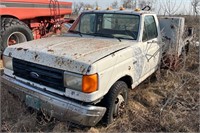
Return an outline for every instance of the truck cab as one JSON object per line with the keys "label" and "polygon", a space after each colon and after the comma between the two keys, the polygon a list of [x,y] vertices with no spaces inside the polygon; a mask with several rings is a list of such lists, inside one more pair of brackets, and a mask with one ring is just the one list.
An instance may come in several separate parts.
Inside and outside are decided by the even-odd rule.
{"label": "truck cab", "polygon": [[94,126],[102,119],[107,124],[112,123],[126,109],[128,101],[128,90],[134,88],[153,73],[156,71],[160,63],[162,52],[161,36],[157,17],[155,13],[144,11],[122,10],[124,9],[114,10],[89,10],[82,13],[74,23],[67,33],[62,35],[23,43],[6,48],[3,55],[4,68],[4,74],[2,80],[3,85],[8,86],[9,90],[20,97],[27,105],[38,110],[45,110],[53,116],[79,124],[89,126]]}

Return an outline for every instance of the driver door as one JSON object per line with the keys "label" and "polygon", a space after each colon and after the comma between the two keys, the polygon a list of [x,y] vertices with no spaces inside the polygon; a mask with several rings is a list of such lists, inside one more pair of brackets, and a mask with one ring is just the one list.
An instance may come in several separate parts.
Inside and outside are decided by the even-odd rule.
{"label": "driver door", "polygon": [[160,61],[160,57],[161,51],[158,38],[158,25],[156,21],[154,16],[152,15],[146,15],[144,18],[144,27],[142,39],[143,46],[144,46],[145,66],[144,70],[147,75],[157,68]]}

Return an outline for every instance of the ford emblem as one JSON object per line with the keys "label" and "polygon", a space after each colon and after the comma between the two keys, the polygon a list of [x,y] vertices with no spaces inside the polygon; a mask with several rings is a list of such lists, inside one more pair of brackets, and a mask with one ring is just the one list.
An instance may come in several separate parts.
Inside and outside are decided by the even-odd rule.
{"label": "ford emblem", "polygon": [[35,72],[30,72],[30,76],[33,78],[37,79],[41,76]]}

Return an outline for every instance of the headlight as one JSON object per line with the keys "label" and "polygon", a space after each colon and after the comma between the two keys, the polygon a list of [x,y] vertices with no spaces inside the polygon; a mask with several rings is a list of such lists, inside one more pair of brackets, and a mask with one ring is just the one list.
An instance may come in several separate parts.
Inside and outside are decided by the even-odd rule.
{"label": "headlight", "polygon": [[82,75],[79,75],[71,73],[65,72],[64,75],[64,85],[65,87],[79,91],[83,90],[82,89]]}
{"label": "headlight", "polygon": [[3,58],[3,65],[6,69],[13,70],[13,68],[12,57],[9,57],[4,55]]}
{"label": "headlight", "polygon": [[98,76],[97,74],[89,75],[84,75],[84,76],[71,73],[67,72],[65,72],[64,75],[64,85],[65,87],[79,91],[81,91],[85,93],[91,93],[95,91],[97,91],[98,85]]}

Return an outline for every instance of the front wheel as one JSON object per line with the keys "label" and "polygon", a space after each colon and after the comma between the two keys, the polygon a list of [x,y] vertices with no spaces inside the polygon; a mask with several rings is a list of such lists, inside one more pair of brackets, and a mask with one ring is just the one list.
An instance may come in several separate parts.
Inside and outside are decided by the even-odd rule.
{"label": "front wheel", "polygon": [[111,88],[110,90],[103,100],[103,103],[104,105],[107,109],[105,114],[103,120],[107,125],[111,123],[120,116],[124,113],[127,106],[128,100],[128,87],[126,83],[122,81],[117,81]]}

